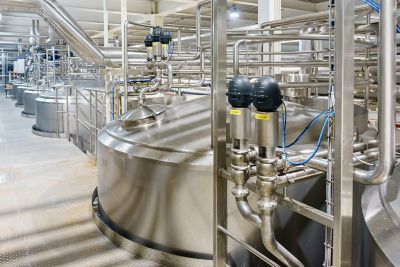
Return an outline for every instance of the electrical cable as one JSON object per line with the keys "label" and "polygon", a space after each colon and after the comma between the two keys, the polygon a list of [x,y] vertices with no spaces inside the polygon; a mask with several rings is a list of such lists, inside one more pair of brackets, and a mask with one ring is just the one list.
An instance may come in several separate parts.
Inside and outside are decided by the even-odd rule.
{"label": "electrical cable", "polygon": [[[303,130],[297,138],[290,144],[285,147],[288,148],[296,144],[300,141],[301,141],[304,136],[308,130],[316,124],[319,120],[321,118],[324,116],[328,115],[331,111],[327,110],[322,112],[309,122],[309,123]],[[286,132],[287,118],[286,106],[284,102],[282,102],[284,106],[285,114],[285,130]],[[282,148],[282,146],[277,146],[280,148]]]}
{"label": "electrical cable", "polygon": [[288,160],[285,143],[286,133],[285,127],[286,125],[285,118],[286,108],[284,104],[283,108],[282,117],[282,143],[283,153],[285,158],[291,166],[292,165],[297,166],[304,165],[310,161],[315,155],[318,151],[321,145],[321,144],[326,127],[330,119],[334,116],[334,112],[329,112],[326,117],[319,136],[316,146],[312,153],[308,155],[308,156],[304,161],[298,162],[292,162]]}

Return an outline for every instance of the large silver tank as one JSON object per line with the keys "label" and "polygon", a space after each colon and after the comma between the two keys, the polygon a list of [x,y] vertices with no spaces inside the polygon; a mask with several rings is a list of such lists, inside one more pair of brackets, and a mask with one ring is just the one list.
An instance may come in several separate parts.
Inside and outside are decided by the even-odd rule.
{"label": "large silver tank", "polygon": [[36,104],[35,100],[39,95],[41,91],[37,90],[26,90],[25,89],[23,98],[24,106],[24,111],[21,112],[22,116],[31,117],[35,116],[36,108]]}
{"label": "large silver tank", "polygon": [[[213,155],[210,145],[211,113],[210,97],[204,97],[177,104],[169,107],[157,117],[157,121],[149,123],[145,110],[135,111],[130,115],[142,116],[142,121],[113,121],[98,134],[98,198],[101,216],[110,227],[122,235],[136,242],[149,247],[179,255],[189,255],[195,258],[212,258],[212,169]],[[277,214],[277,238],[308,266],[321,266],[323,259],[323,227],[283,208],[279,208]],[[233,202],[233,198],[229,193],[228,228],[239,237],[265,253],[260,237],[260,231],[240,216]],[[325,196],[324,179],[320,178],[291,186],[288,191],[291,196],[315,207],[323,208]],[[300,132],[300,126],[304,126],[320,112],[300,105],[288,105],[288,139],[293,140]],[[231,266],[265,266],[242,248],[232,244],[229,247]],[[306,137],[315,140],[316,132],[312,132]],[[233,185],[229,182],[228,193]],[[251,204],[256,207],[254,197]],[[124,119],[131,117],[125,114]]]}
{"label": "large silver tank", "polygon": [[367,228],[367,234],[365,238],[366,244],[364,249],[362,266],[400,266],[400,248],[399,244],[400,236],[400,166],[395,169],[394,173],[389,181],[379,186],[371,186],[367,187],[362,197],[362,211]]}

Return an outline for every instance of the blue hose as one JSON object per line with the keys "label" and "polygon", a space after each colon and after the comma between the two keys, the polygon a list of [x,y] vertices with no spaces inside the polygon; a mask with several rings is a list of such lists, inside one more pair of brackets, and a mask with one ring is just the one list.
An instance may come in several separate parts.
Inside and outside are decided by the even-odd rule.
{"label": "blue hose", "polygon": [[[324,111],[322,112],[312,120],[310,122],[304,129],[296,139],[290,144],[285,147],[288,148],[296,144],[300,141],[301,141],[307,131],[317,123],[321,117],[325,116],[329,114],[329,111]],[[277,146],[280,148],[282,148],[282,146]],[[286,126],[285,129],[286,131]]]}
{"label": "blue hose", "polygon": [[330,119],[334,116],[334,112],[327,113],[330,114],[326,117],[322,128],[315,148],[311,154],[303,161],[299,162],[292,162],[288,160],[285,143],[286,132],[285,131],[285,123],[286,125],[285,119],[285,115],[282,111],[282,143],[283,153],[285,158],[291,166],[292,165],[297,166],[301,165],[305,165],[307,163],[313,158],[318,151],[321,145],[321,144],[326,127]]}

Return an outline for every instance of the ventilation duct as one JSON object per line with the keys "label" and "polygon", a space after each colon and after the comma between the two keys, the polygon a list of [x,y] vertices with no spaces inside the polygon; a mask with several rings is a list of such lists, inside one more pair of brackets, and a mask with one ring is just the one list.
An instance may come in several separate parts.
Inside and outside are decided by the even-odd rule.
{"label": "ventilation duct", "polygon": [[0,12],[30,13],[34,13],[39,15],[47,22],[50,27],[68,42],[73,50],[82,58],[88,62],[100,66],[107,66],[111,64],[104,56],[100,49],[97,46],[87,35],[67,12],[54,0],[0,0]]}

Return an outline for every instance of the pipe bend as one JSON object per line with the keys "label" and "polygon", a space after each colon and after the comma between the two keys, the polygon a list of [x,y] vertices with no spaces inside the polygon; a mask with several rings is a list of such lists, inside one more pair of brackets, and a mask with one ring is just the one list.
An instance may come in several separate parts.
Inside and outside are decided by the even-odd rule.
{"label": "pipe bend", "polygon": [[243,217],[247,220],[251,221],[259,227],[261,227],[261,219],[258,213],[252,209],[249,203],[248,202],[247,197],[235,197],[236,202],[238,209]]}
{"label": "pipe bend", "polygon": [[267,250],[283,263],[287,266],[294,267],[304,267],[304,265],[292,254],[285,248],[275,239],[274,230],[273,215],[273,211],[264,211],[261,217],[261,232],[263,243]]}
{"label": "pipe bend", "polygon": [[378,94],[378,118],[379,140],[379,149],[378,166],[372,170],[368,171],[357,169],[353,169],[353,177],[355,181],[365,184],[375,185],[384,183],[390,178],[393,173],[396,161],[395,158],[395,124],[396,74],[396,39],[394,30],[396,26],[395,17],[395,12],[397,8],[397,1],[391,0],[385,0],[380,2],[382,7],[380,14],[379,31],[379,77],[380,77]]}
{"label": "pipe bend", "polygon": [[396,164],[386,164],[381,162],[375,169],[367,171],[366,170],[358,169],[354,169],[353,176],[354,180],[357,182],[368,185],[378,185],[386,182],[392,175],[394,171],[395,165]]}

